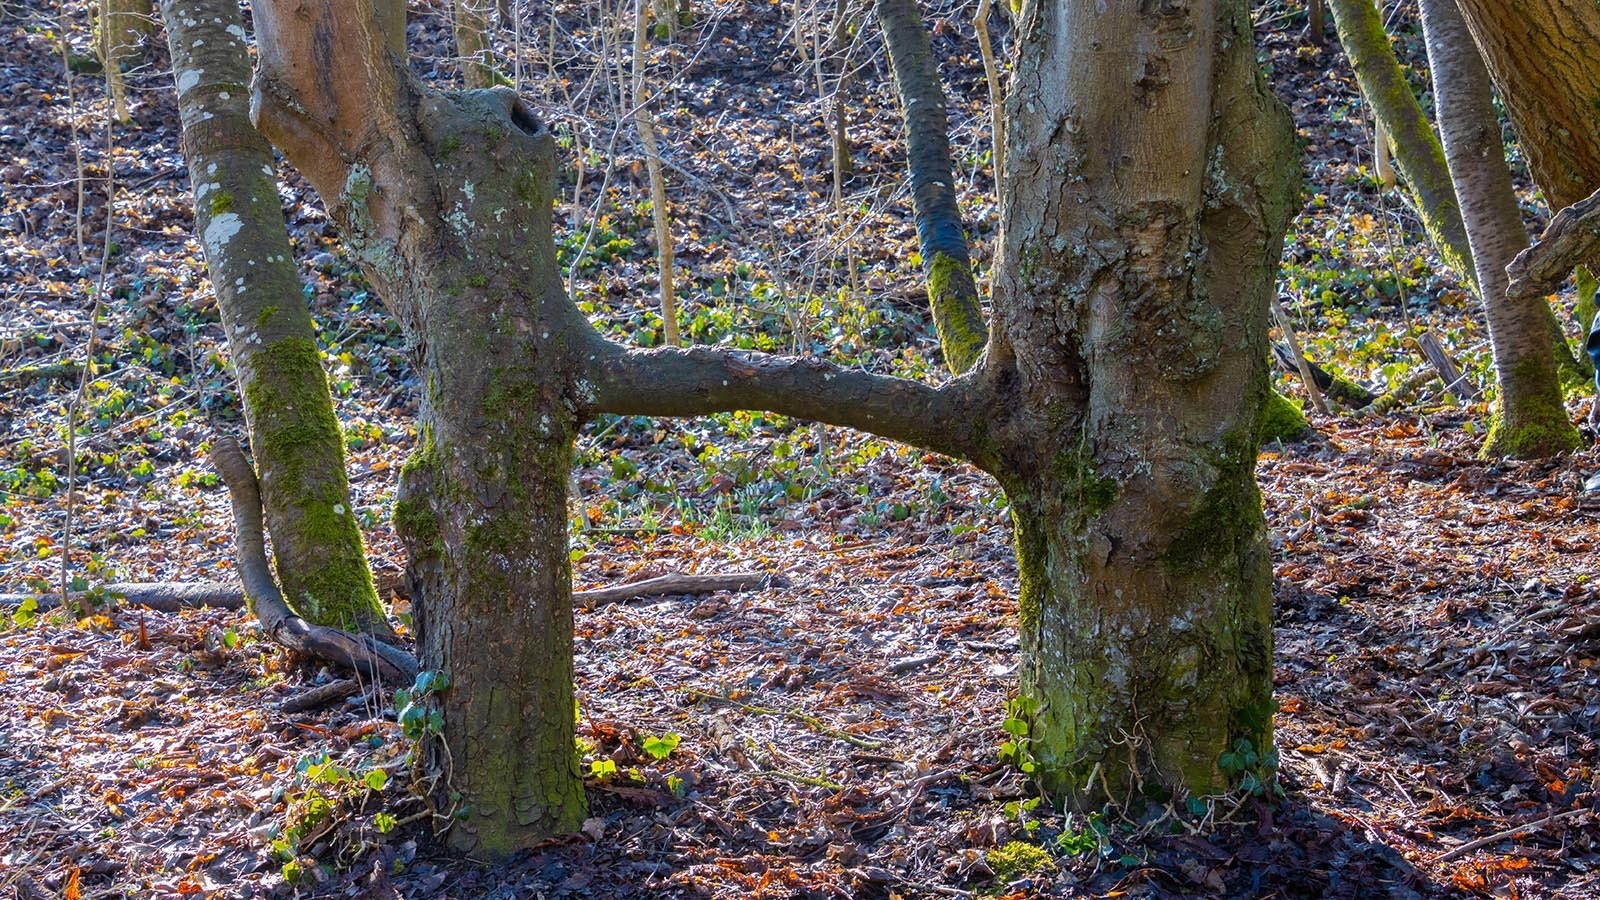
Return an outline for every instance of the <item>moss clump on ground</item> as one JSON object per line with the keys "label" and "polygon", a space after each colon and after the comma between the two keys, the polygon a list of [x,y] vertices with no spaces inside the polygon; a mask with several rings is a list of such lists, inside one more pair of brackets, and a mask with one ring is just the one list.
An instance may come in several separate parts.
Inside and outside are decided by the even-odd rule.
{"label": "moss clump on ground", "polygon": [[1054,860],[1048,852],[1036,845],[1020,841],[1012,841],[1001,847],[986,851],[985,860],[1001,882],[1009,882],[1017,878],[1047,870],[1055,866]]}
{"label": "moss clump on ground", "polygon": [[1260,425],[1258,429],[1258,444],[1265,444],[1277,441],[1293,441],[1302,437],[1311,429],[1299,404],[1274,391],[1269,395],[1263,411]]}

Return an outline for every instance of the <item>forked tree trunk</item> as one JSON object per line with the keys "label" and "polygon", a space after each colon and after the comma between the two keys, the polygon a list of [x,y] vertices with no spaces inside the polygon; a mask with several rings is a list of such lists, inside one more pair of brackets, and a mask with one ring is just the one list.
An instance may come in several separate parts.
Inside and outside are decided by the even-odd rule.
{"label": "forked tree trunk", "polygon": [[1268,389],[1267,315],[1284,234],[1299,187],[1291,121],[1258,76],[1245,2],[1184,5],[1025,3],[1018,25],[1019,54],[1008,108],[1006,205],[995,301],[999,322],[989,360],[1013,359],[996,408],[1014,411],[993,426],[1002,459],[995,471],[1011,499],[1017,531],[1023,638],[1022,713],[1032,720],[1028,748],[1048,789],[1081,810],[1144,795],[1218,793],[1246,776],[1264,781],[1273,777],[1271,572],[1261,500],[1254,479],[1255,429]]}
{"label": "forked tree trunk", "polygon": [[1565,410],[1550,327],[1552,321],[1548,307],[1538,297],[1516,298],[1507,295],[1506,265],[1529,245],[1505,157],[1498,116],[1494,112],[1490,79],[1454,0],[1421,0],[1422,17],[1443,145],[1469,237],[1490,334],[1499,389],[1498,408],[1482,452],[1487,456],[1541,457],[1577,448],[1581,439]]}
{"label": "forked tree trunk", "polygon": [[163,9],[177,87],[184,145],[195,196],[196,232],[201,239],[240,388],[283,594],[296,612],[312,623],[392,635],[371,578],[345,474],[343,437],[334,410],[313,327],[284,227],[271,148],[248,119],[250,68],[237,4],[212,0],[167,0]]}
{"label": "forked tree trunk", "polygon": [[1328,0],[1338,35],[1355,73],[1364,97],[1390,140],[1396,165],[1414,199],[1428,235],[1444,262],[1465,282],[1476,287],[1476,277],[1467,236],[1441,144],[1400,69],[1374,0]]}
{"label": "forked tree trunk", "polygon": [[876,11],[890,56],[906,127],[908,167],[930,307],[948,369],[958,375],[971,367],[982,353],[987,334],[958,205],[950,151],[945,97],[921,13],[915,0],[877,0]]}
{"label": "forked tree trunk", "polygon": [[[1046,784],[1079,808],[1137,795],[1218,792],[1245,777],[1270,778],[1270,581],[1261,504],[1252,478],[1254,431],[1267,390],[1265,317],[1296,176],[1289,119],[1256,75],[1244,0],[1191,5],[1028,4],[1022,15],[996,328],[981,367],[938,388],[821,363],[699,348],[632,351],[603,341],[562,292],[549,226],[555,167],[552,135],[508,90],[438,93],[386,55],[366,1],[256,0],[260,68],[254,83],[260,125],[307,175],[414,344],[425,381],[423,445],[406,466],[396,522],[411,551],[423,665],[452,676],[442,700],[451,784],[466,801],[451,835],[456,846],[493,856],[578,826],[585,808],[573,750],[571,604],[563,496],[577,424],[598,413],[677,415],[755,408],[857,428],[979,463],[1010,491],[1018,523],[1030,746]],[[315,64],[328,41],[343,49],[331,73]]]}

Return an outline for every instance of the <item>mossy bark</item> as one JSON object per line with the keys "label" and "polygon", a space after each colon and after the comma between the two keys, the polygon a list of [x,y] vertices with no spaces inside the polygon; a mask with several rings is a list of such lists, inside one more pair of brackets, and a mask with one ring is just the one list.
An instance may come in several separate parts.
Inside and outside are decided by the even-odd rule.
{"label": "mossy bark", "polygon": [[1563,338],[1557,345],[1551,334],[1552,316],[1542,297],[1510,297],[1506,266],[1529,245],[1504,154],[1498,118],[1493,109],[1491,81],[1454,0],[1422,0],[1421,7],[1445,154],[1468,233],[1490,335],[1499,389],[1495,422],[1482,451],[1487,455],[1541,456],[1576,448],[1580,435],[1566,415],[1556,354],[1571,355]]}
{"label": "mossy bark", "polygon": [[946,102],[918,5],[914,0],[877,0],[876,12],[884,33],[904,116],[907,139],[907,161],[920,249],[926,274],[930,308],[947,366],[954,375],[967,371],[979,357],[988,336],[957,202],[949,144]]}
{"label": "mossy bark", "polygon": [[294,611],[311,623],[392,635],[373,584],[344,470],[344,445],[282,217],[271,148],[252,126],[248,114],[250,70],[238,7],[201,0],[168,0],[164,7],[183,128],[183,140],[194,189],[197,233],[203,246],[242,397],[281,589]]}
{"label": "mossy bark", "polygon": [[1477,272],[1474,266],[1469,241],[1440,140],[1429,123],[1398,64],[1380,15],[1372,0],[1328,0],[1338,35],[1356,75],[1364,98],[1391,139],[1395,152],[1395,160],[1417,207],[1427,233],[1443,260],[1463,281],[1476,287]]}
{"label": "mossy bark", "polygon": [[[997,385],[994,470],[1011,500],[1017,529],[1023,662],[1020,709],[1031,721],[1027,749],[1047,790],[1066,804],[1086,810],[1139,797],[1218,793],[1245,778],[1271,779],[1271,577],[1261,501],[1253,477],[1257,430],[1267,396],[1267,313],[1283,236],[1299,185],[1291,123],[1256,73],[1247,6],[1229,1],[1212,14],[1168,7],[1098,11],[1088,4],[1027,4],[1018,26],[1020,76],[1009,99],[1005,235],[996,283],[997,326],[987,359],[1015,366]],[[1039,462],[1040,447],[1073,448],[1069,451]]]}

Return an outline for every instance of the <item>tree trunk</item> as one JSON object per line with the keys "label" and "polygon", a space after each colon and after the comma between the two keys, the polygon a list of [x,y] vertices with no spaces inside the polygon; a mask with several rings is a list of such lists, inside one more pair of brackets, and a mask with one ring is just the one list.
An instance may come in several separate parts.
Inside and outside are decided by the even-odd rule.
{"label": "tree trunk", "polygon": [[1261,500],[1253,477],[1256,425],[1267,393],[1267,308],[1299,179],[1291,121],[1257,74],[1246,3],[1182,6],[1029,3],[1019,21],[1017,73],[1008,102],[1007,199],[995,303],[1000,323],[988,359],[1015,367],[996,402],[997,473],[1011,500],[1017,530],[1024,664],[1018,712],[1032,721],[1027,748],[1047,789],[1081,810],[1142,795],[1207,794],[1273,777],[1271,575]]}
{"label": "tree trunk", "polygon": [[1373,0],[1328,0],[1338,36],[1353,67],[1363,95],[1390,141],[1399,171],[1414,199],[1426,231],[1442,259],[1463,281],[1476,288],[1476,274],[1465,229],[1441,145],[1401,71]]}
{"label": "tree trunk", "polygon": [[453,24],[457,55],[460,59],[463,85],[470,89],[486,88],[505,81],[493,66],[493,52],[488,30],[488,15],[490,8],[487,0],[453,0]]}
{"label": "tree trunk", "polygon": [[948,368],[956,375],[968,370],[979,357],[988,338],[956,197],[949,143],[945,97],[916,0],[877,0],[876,10],[889,52],[906,124],[908,165],[920,248],[927,279],[930,307]]}
{"label": "tree trunk", "polygon": [[[1600,57],[1593,51],[1600,43],[1600,6],[1576,0],[1535,0],[1514,4],[1481,0],[1459,0],[1459,8],[1476,42],[1525,153],[1533,179],[1543,193],[1552,214],[1581,201],[1600,187],[1600,130],[1596,130],[1593,98],[1600,97]],[[1594,297],[1592,272],[1600,271],[1600,258],[1587,260],[1587,271],[1577,276],[1577,317],[1584,333],[1590,330]],[[1560,350],[1569,351],[1563,335]]]}
{"label": "tree trunk", "polygon": [[169,0],[162,6],[177,85],[184,146],[195,194],[196,231],[202,242],[242,397],[282,590],[295,612],[312,623],[392,635],[372,581],[345,475],[344,444],[284,225],[271,148],[249,122],[249,61],[237,4],[215,0]]}
{"label": "tree trunk", "polygon": [[[585,813],[573,748],[571,607],[563,496],[577,424],[597,413],[687,415],[726,409],[763,409],[855,427],[973,461],[996,475],[1011,495],[1018,526],[1026,664],[1022,707],[1043,782],[1076,806],[1261,783],[1272,776],[1270,580],[1261,503],[1252,478],[1255,432],[1266,391],[1266,312],[1297,177],[1290,120],[1257,75],[1246,3],[1100,7],[1086,2],[1026,5],[1009,133],[1005,227],[992,345],[974,370],[939,388],[805,360],[697,348],[630,351],[601,339],[562,292],[549,225],[555,170],[553,137],[509,90],[437,93],[387,56],[365,0],[257,0],[260,65],[254,85],[259,124],[310,179],[414,345],[425,384],[422,446],[405,468],[395,521],[410,550],[423,665],[451,676],[443,701],[449,782],[464,797],[451,842],[494,856],[576,827]],[[344,51],[327,67],[321,49],[330,42]]]}
{"label": "tree trunk", "polygon": [[97,51],[104,68],[116,119],[125,125],[131,122],[127,101],[123,69],[143,58],[145,42],[149,40],[153,32],[154,12],[151,0],[101,0],[98,6]]}
{"label": "tree trunk", "polygon": [[1489,77],[1454,0],[1421,0],[1422,17],[1443,145],[1468,234],[1489,329],[1499,389],[1498,409],[1482,453],[1488,456],[1542,457],[1577,448],[1581,438],[1566,413],[1549,327],[1551,313],[1541,299],[1508,297],[1506,267],[1529,244],[1505,159],[1498,117],[1494,111]]}

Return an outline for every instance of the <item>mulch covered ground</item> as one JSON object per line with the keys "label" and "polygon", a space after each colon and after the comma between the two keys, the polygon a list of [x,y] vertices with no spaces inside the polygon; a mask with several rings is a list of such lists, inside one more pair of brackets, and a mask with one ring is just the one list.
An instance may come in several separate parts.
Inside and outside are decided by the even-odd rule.
{"label": "mulch covered ground", "polygon": [[[0,893],[29,897],[305,896],[496,897],[1430,896],[1589,897],[1600,895],[1600,600],[1592,583],[1600,506],[1581,492],[1600,452],[1534,464],[1477,461],[1483,406],[1455,407],[1426,391],[1400,414],[1376,420],[1316,419],[1317,438],[1264,450],[1259,471],[1277,560],[1277,728],[1282,794],[1151,808],[1129,820],[1050,813],[999,752],[1016,675],[1015,573],[1003,494],[980,472],[837,430],[754,416],[675,424],[629,419],[603,423],[581,441],[573,567],[577,587],[611,586],[668,572],[770,571],[766,589],[605,605],[577,613],[579,732],[593,815],[581,833],[488,868],[450,857],[433,837],[438,820],[408,789],[429,779],[379,691],[306,714],[282,714],[277,704],[334,675],[286,661],[240,612],[117,610],[76,622],[23,613],[0,636]],[[112,267],[105,292],[97,291],[105,169],[103,104],[96,79],[78,75],[68,104],[48,13],[0,21],[1,351],[5,370],[86,359],[91,340],[98,367],[74,418],[83,426],[70,536],[62,435],[78,380],[30,376],[0,383],[0,588],[53,586],[68,543],[69,579],[224,580],[232,574],[227,503],[199,452],[212,433],[239,427],[218,331],[197,257],[162,53],[132,78],[139,129],[116,130]],[[928,332],[917,316],[909,211],[899,192],[896,119],[880,73],[860,76],[851,247],[836,241],[823,125],[811,70],[781,53],[790,7],[706,2],[714,34],[661,63],[679,75],[663,135],[680,169],[689,315],[712,335],[752,333],[888,371],[926,371]],[[315,204],[290,180],[285,199],[351,442],[352,485],[381,582],[391,585],[402,561],[388,523],[394,470],[414,443],[414,392],[396,333],[344,261]],[[1335,50],[1306,49],[1298,20],[1263,9],[1263,44],[1311,146],[1314,205],[1289,252],[1302,266],[1352,233],[1381,235],[1372,219],[1406,221],[1359,179],[1360,114]],[[1408,312],[1438,325],[1465,360],[1482,353],[1482,334],[1424,248],[1385,242],[1339,246],[1372,271],[1406,272],[1408,296],[1366,303],[1356,283],[1345,325],[1368,344]],[[612,181],[602,263],[579,269],[578,293],[615,332],[650,327],[648,216],[625,211],[644,194],[626,164]],[[966,8],[936,5],[964,186],[979,238],[993,225],[981,160],[987,117]],[[604,151],[610,127],[582,123],[601,90],[573,77],[548,100],[584,146]],[[863,305],[769,308],[808,277],[828,297],[853,276],[815,260],[854,257]],[[83,129],[88,181],[85,259],[76,256],[74,121]],[[558,6],[565,42],[599,41],[585,6]],[[1403,376],[1350,349],[1345,370],[1377,386]],[[438,49],[440,20],[418,6],[413,45]],[[1298,318],[1319,333],[1334,313],[1296,293]],[[67,6],[76,53],[88,48],[83,9]],[[585,204],[602,190],[602,173],[590,168]]]}

